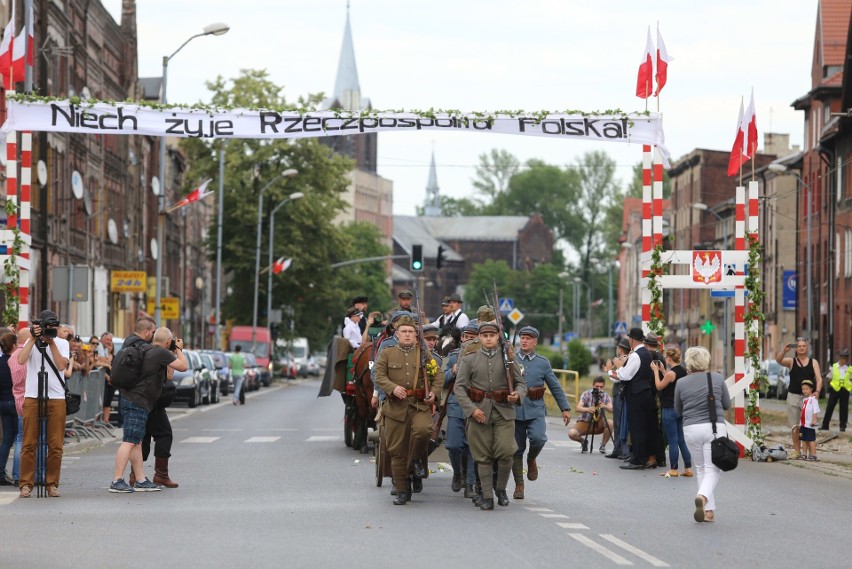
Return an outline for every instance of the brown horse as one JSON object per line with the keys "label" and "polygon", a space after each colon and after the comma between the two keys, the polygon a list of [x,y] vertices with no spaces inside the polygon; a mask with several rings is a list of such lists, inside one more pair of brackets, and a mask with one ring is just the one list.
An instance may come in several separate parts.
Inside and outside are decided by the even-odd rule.
{"label": "brown horse", "polygon": [[347,410],[346,416],[352,432],[352,447],[364,451],[366,447],[368,427],[376,428],[375,417],[376,412],[371,405],[373,386],[370,371],[372,367],[372,342],[366,342],[357,348],[352,357],[352,384],[354,388],[352,395],[352,408]]}

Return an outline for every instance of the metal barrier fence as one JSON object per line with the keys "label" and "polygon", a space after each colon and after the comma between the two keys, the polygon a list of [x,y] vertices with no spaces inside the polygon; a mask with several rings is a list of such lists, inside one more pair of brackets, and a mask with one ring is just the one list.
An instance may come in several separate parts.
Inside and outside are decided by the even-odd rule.
{"label": "metal barrier fence", "polygon": [[[571,404],[573,409],[576,405],[579,399],[579,373],[573,370],[557,369],[553,369],[554,373],[557,377],[563,389]],[[552,394],[547,390],[544,397],[548,415],[561,416],[561,411]],[[573,380],[573,389],[569,391],[568,382]]]}
{"label": "metal barrier fence", "polygon": [[104,378],[105,374],[103,369],[96,369],[84,376],[79,372],[74,372],[66,382],[70,392],[80,394],[82,398],[80,409],[75,415],[68,416],[66,422],[66,436],[76,437],[78,442],[82,438],[94,438],[101,439],[113,436],[114,426],[103,421],[103,404]]}

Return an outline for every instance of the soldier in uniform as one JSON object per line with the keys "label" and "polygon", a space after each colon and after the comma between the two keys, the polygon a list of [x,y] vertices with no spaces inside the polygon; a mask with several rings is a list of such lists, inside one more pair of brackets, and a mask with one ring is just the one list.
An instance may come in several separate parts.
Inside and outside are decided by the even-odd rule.
{"label": "soldier in uniform", "polygon": [[386,348],[380,353],[375,365],[377,387],[388,395],[382,409],[386,442],[391,459],[392,477],[397,494],[394,500],[394,505],[405,505],[411,498],[412,487],[408,476],[410,467],[415,478],[426,477],[425,466],[420,458],[427,449],[432,427],[431,411],[433,404],[438,404],[444,378],[439,366],[433,376],[429,375],[428,369],[434,365],[429,355],[426,359],[426,370],[422,364],[415,320],[408,315],[397,319],[396,327],[397,345]]}
{"label": "soldier in uniform", "polygon": [[388,312],[388,319],[390,319],[394,313],[402,311],[405,312],[409,312],[413,313],[412,304],[413,298],[414,296],[411,290],[406,289],[398,293],[398,304]]}
{"label": "soldier in uniform", "polygon": [[535,353],[540,331],[533,326],[525,326],[519,331],[521,351],[519,357],[527,387],[527,395],[522,406],[518,407],[515,423],[515,437],[518,449],[513,458],[512,470],[515,483],[514,499],[524,499],[523,456],[529,438],[529,451],[527,459],[527,476],[530,481],[537,480],[538,472],[536,459],[547,441],[546,430],[546,410],[544,400],[545,389],[549,388],[558,406],[562,412],[562,419],[566,426],[570,421],[570,406],[563,389],[555,375],[548,359]]}
{"label": "soldier in uniform", "polygon": [[[474,487],[475,483],[475,466],[465,434],[465,420],[463,411],[452,389],[458,368],[457,362],[461,348],[457,348],[448,355],[444,368],[445,383],[447,394],[445,398],[447,422],[447,428],[445,444],[453,471],[452,491],[459,492],[464,484],[464,498],[474,498],[476,494]],[[462,331],[461,341],[465,343],[478,337],[478,325],[469,323]]]}
{"label": "soldier in uniform", "polygon": [[[506,489],[511,471],[513,455],[518,450],[514,435],[515,428],[516,406],[522,404],[526,394],[526,387],[521,369],[508,348],[508,354],[513,380],[510,388],[507,373],[501,353],[499,327],[495,324],[487,322],[480,324],[479,335],[482,347],[477,351],[462,357],[457,376],[454,391],[467,419],[466,433],[482,486],[482,499],[473,503],[484,510],[493,510],[495,494],[499,505],[507,506],[509,502]],[[497,481],[495,490],[493,478],[493,461],[497,461]]]}

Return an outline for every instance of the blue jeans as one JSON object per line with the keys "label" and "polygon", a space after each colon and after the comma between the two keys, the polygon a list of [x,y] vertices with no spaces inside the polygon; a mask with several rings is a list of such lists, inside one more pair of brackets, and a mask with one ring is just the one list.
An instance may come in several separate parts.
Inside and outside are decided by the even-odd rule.
{"label": "blue jeans", "polygon": [[242,375],[235,375],[234,378],[234,383],[233,400],[239,404],[239,394],[243,384],[244,376]]}
{"label": "blue jeans", "polygon": [[692,468],[692,459],[684,437],[683,422],[682,418],[678,416],[674,408],[670,408],[662,407],[662,420],[669,446],[669,454],[671,469],[678,470],[679,450],[683,457],[685,468]]}
{"label": "blue jeans", "polygon": [[6,477],[6,466],[9,455],[14,445],[15,439],[17,435],[18,419],[14,398],[13,400],[0,401],[0,424],[2,424],[3,436],[0,445],[0,475]]}
{"label": "blue jeans", "polygon": [[16,484],[20,479],[20,471],[21,455],[23,435],[23,417],[18,415],[17,422],[17,434],[15,442],[12,477]]}

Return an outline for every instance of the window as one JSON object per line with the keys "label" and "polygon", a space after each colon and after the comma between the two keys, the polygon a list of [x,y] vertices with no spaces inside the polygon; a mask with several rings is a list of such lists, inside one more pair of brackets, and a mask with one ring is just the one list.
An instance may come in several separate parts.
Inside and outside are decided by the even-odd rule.
{"label": "window", "polygon": [[848,277],[852,277],[852,229],[845,229],[845,240],[844,257],[845,261],[844,268],[844,276],[848,278]]}
{"label": "window", "polygon": [[840,232],[835,233],[835,279],[839,279],[841,275],[841,241]]}

